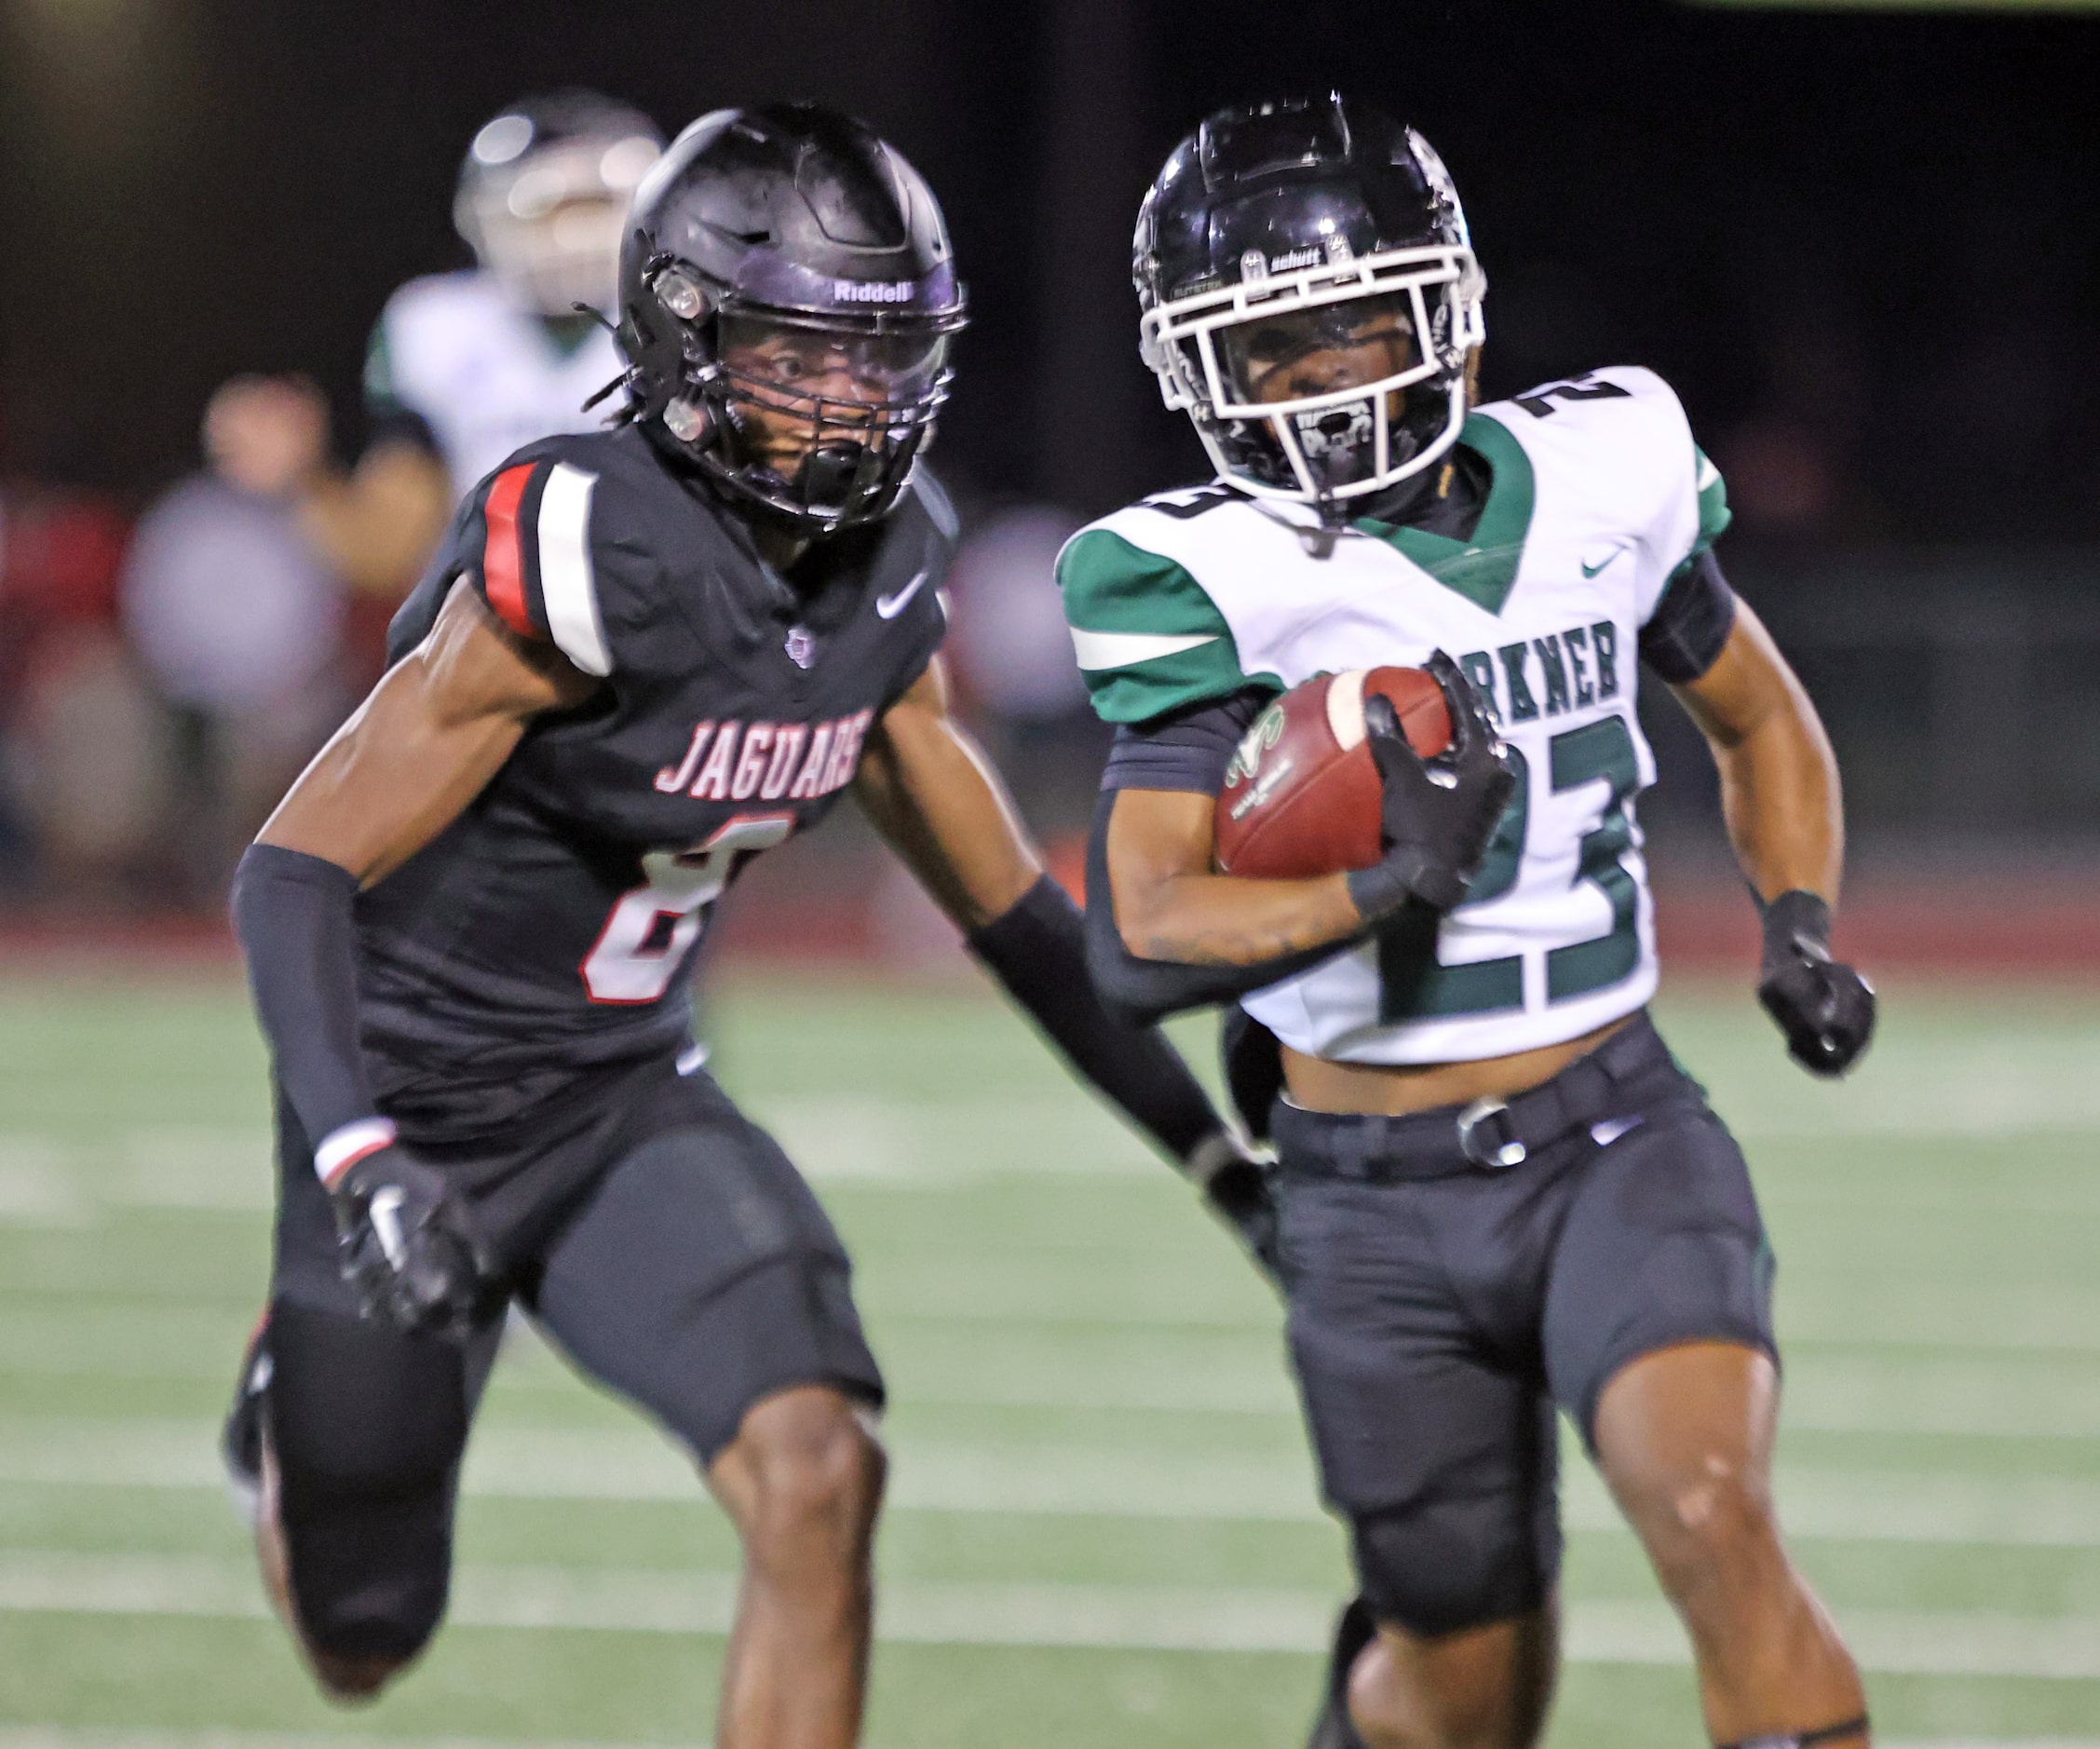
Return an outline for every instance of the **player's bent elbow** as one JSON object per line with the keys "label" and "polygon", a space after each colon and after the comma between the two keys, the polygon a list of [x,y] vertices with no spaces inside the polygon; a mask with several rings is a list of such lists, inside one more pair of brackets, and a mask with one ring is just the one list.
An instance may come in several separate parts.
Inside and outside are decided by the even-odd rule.
{"label": "player's bent elbow", "polygon": [[1164,965],[1140,958],[1116,917],[1111,902],[1090,903],[1085,914],[1085,942],[1088,971],[1103,1005],[1119,1023],[1135,1027],[1149,1026],[1174,1010],[1176,1006],[1160,988],[1158,973]]}

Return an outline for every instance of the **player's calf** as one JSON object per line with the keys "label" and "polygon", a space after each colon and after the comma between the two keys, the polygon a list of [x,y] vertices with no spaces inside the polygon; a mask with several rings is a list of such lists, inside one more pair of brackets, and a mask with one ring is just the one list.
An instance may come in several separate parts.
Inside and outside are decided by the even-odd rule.
{"label": "player's calf", "polygon": [[1363,1749],[1532,1749],[1542,1734],[1557,1665],[1557,1618],[1551,1607],[1519,1617],[1427,1639],[1385,1625],[1355,1663],[1348,1683],[1349,1714]]}

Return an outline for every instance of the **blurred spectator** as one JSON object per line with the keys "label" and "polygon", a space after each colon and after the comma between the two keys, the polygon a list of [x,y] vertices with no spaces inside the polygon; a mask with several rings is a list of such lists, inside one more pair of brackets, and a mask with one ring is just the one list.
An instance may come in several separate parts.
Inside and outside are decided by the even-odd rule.
{"label": "blurred spectator", "polygon": [[478,130],[460,170],[454,221],[481,263],[477,269],[415,278],[394,292],[371,337],[364,379],[373,436],[353,474],[330,483],[316,501],[317,525],[343,573],[367,601],[360,613],[363,651],[374,671],[386,617],[421,575],[456,499],[520,446],[550,433],[597,428],[605,415],[582,404],[622,375],[626,365],[598,313],[615,310],[620,227],[631,192],[661,150],[661,134],[641,113],[593,93],[576,91],[516,102]]}
{"label": "blurred spectator", "polygon": [[306,528],[303,516],[325,465],[329,415],[319,390],[304,378],[236,377],[213,394],[202,425],[208,469],[175,487],[142,517],[122,578],[122,615],[132,646],[169,713],[172,730],[172,814],[164,859],[175,867],[189,898],[213,901],[233,860],[299,769],[338,722],[346,702],[339,669],[345,589],[343,581]]}
{"label": "blurred spectator", "polygon": [[950,574],[953,627],[948,647],[953,667],[991,750],[1038,833],[1050,842],[1085,826],[1105,752],[1105,733],[1090,711],[1057,591],[1054,570],[1057,552],[1083,520],[1053,506],[1028,504],[991,512],[967,532]]}
{"label": "blurred spectator", "polygon": [[35,406],[20,391],[10,399],[6,468],[0,475],[0,878],[12,888],[34,884],[88,902],[102,895],[149,828],[156,790],[149,706],[115,631],[116,580],[129,533],[125,518],[113,496],[61,482],[46,467],[65,446],[63,405]]}
{"label": "blurred spectator", "polygon": [[1048,505],[1025,505],[992,515],[970,531],[959,548],[948,582],[955,606],[950,646],[955,663],[974,697],[996,717],[1016,723],[1057,723],[1087,707],[1087,695],[1074,658],[1073,646],[1055,584],[1054,562],[1065,540],[1082,525],[1080,518]]}

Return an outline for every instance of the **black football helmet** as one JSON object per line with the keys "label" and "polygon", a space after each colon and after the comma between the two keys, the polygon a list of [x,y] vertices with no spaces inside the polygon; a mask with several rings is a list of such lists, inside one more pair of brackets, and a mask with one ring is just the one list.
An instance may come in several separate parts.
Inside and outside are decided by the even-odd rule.
{"label": "black football helmet", "polygon": [[629,416],[646,422],[728,489],[817,535],[879,519],[894,506],[929,439],[952,378],[947,351],[967,313],[943,219],[928,185],[902,156],[859,122],[814,104],[788,104],[711,113],[678,136],[636,195],[622,248],[619,340],[630,362]]}
{"label": "black football helmet", "polygon": [[[1133,277],[1141,305],[1141,356],[1158,377],[1166,405],[1186,411],[1218,470],[1253,494],[1318,504],[1326,515],[1429,468],[1455,441],[1466,415],[1468,356],[1484,341],[1484,281],[1452,177],[1426,140],[1372,107],[1335,96],[1216,112],[1173,151],[1145,198],[1133,238]],[[1376,373],[1307,365],[1342,353],[1380,362]]]}
{"label": "black football helmet", "polygon": [[477,131],[461,167],[454,208],[454,225],[517,308],[549,318],[572,318],[578,305],[607,312],[613,307],[624,216],[634,191],[664,146],[656,124],[637,110],[589,91],[573,90],[513,102]]}

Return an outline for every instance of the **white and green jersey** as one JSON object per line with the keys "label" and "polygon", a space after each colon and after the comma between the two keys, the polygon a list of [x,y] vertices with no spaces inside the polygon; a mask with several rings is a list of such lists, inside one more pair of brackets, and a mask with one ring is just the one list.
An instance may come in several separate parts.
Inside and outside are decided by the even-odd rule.
{"label": "white and green jersey", "polygon": [[627,368],[609,333],[595,325],[582,331],[575,347],[565,349],[540,317],[515,307],[488,272],[471,270],[416,278],[399,289],[389,301],[371,339],[363,379],[367,401],[375,417],[401,410],[421,417],[428,428],[458,494],[498,468],[513,452],[543,437],[603,429],[603,409],[584,413],[581,404]]}
{"label": "white and green jersey", "polygon": [[1323,671],[1422,663],[1438,647],[1452,653],[1492,705],[1515,756],[1519,785],[1467,902],[1443,920],[1432,954],[1396,939],[1369,942],[1244,999],[1244,1007],[1293,1049],[1344,1062],[1406,1064],[1490,1058],[1571,1039],[1640,1007],[1657,983],[1651,907],[1633,803],[1655,772],[1635,712],[1638,638],[1672,578],[1728,521],[1721,477],[1697,448],[1675,394],[1652,372],[1626,367],[1598,371],[1474,410],[1459,440],[1491,468],[1493,480],[1470,542],[1362,520],[1321,556],[1312,508],[1254,500],[1222,482],[1152,497],[1088,526],[1064,548],[1057,571],[1077,654],[1100,716],[1132,725],[1257,685],[1284,690]]}

